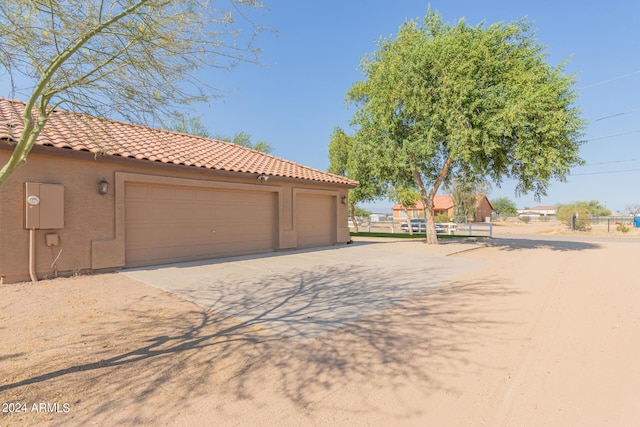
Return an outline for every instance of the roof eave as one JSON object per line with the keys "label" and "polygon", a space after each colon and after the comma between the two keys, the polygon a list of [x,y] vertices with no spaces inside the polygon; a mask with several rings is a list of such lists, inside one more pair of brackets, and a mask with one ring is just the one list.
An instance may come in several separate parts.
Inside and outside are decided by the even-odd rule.
{"label": "roof eave", "polygon": [[[103,155],[84,150],[75,150],[68,148],[60,148],[52,146],[37,145],[32,148],[31,153],[35,154],[51,156],[72,158],[85,160],[104,161],[113,163],[165,169],[176,169],[205,174],[212,176],[219,176],[243,178],[251,178],[256,177],[261,174],[253,172],[243,172],[222,170],[181,164],[169,163],[111,155]],[[349,182],[333,182],[266,174],[271,179],[282,182],[288,182],[305,183],[313,185],[332,186],[350,189],[355,187],[359,184],[353,181]],[[14,148],[10,145],[10,141],[0,139],[4,144],[0,143],[0,150],[10,151]]]}

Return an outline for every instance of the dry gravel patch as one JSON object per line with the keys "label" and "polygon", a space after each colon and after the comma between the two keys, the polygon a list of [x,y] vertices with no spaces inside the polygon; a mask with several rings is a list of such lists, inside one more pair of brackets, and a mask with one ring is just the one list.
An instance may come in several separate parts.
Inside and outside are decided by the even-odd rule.
{"label": "dry gravel patch", "polygon": [[[0,415],[0,425],[83,424],[89,421],[99,425],[131,425],[141,423],[152,423],[159,417],[163,419],[183,407],[185,401],[204,392],[210,386],[223,383],[260,357],[260,344],[247,345],[259,341],[260,331],[239,322],[118,274],[103,274],[6,285],[2,286],[0,334],[2,345],[0,364],[0,402],[26,404],[26,411]],[[32,411],[34,402],[38,406],[42,403],[49,403],[48,411]]]}

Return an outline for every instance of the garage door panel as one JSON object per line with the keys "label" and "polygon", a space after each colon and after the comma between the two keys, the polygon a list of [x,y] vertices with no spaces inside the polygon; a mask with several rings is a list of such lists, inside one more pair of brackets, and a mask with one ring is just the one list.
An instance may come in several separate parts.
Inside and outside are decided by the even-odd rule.
{"label": "garage door panel", "polygon": [[336,207],[335,202],[336,198],[332,196],[312,194],[298,194],[296,200],[296,218],[297,244],[299,248],[328,245],[336,244]]}
{"label": "garage door panel", "polygon": [[171,187],[154,186],[156,187],[148,187],[148,194],[149,194],[148,198],[154,200],[172,200],[172,191]]}
{"label": "garage door panel", "polygon": [[193,206],[189,204],[185,204],[175,207],[171,208],[171,210],[167,209],[165,212],[166,216],[162,219],[170,219],[178,222],[182,222],[191,223],[195,219],[193,213],[199,210],[196,206]]}
{"label": "garage door panel", "polygon": [[275,194],[270,192],[240,191],[160,186],[149,184],[127,184],[125,200],[126,204],[125,234],[126,264],[130,266],[148,265],[270,251],[274,250],[276,227]]}
{"label": "garage door panel", "polygon": [[132,244],[143,242],[145,238],[147,231],[143,228],[126,226],[125,230],[127,241],[127,243]]}
{"label": "garage door panel", "polygon": [[131,200],[140,199],[146,199],[147,197],[148,192],[148,188],[143,186],[127,186],[126,190],[127,194],[127,197],[131,199]]}
{"label": "garage door panel", "polygon": [[197,259],[200,259],[205,258],[209,256],[213,253],[216,253],[212,250],[212,246],[209,242],[201,244],[196,244],[191,247],[193,252],[193,256]]}
{"label": "garage door panel", "polygon": [[212,201],[214,196],[214,193],[208,190],[200,190],[200,189],[195,191],[195,200],[198,201]]}
{"label": "garage door panel", "polygon": [[211,209],[207,207],[205,208],[200,205],[195,205],[192,212],[193,214],[192,215],[195,220],[202,221],[206,223],[210,222],[216,217],[212,213]]}
{"label": "garage door panel", "polygon": [[141,221],[145,220],[146,216],[146,210],[144,207],[138,206],[127,206],[127,207],[125,211],[126,218],[131,221]]}
{"label": "garage door panel", "polygon": [[172,199],[174,200],[178,200],[189,201],[194,199],[194,190],[190,189],[180,188],[177,188],[173,189]]}
{"label": "garage door panel", "polygon": [[170,258],[175,259],[188,259],[194,256],[195,251],[193,245],[186,245],[182,246],[171,246],[167,248],[169,250]]}
{"label": "garage door panel", "polygon": [[164,263],[177,258],[172,254],[171,248],[165,247],[155,247],[151,248],[148,248],[148,257],[155,259],[163,263]]}

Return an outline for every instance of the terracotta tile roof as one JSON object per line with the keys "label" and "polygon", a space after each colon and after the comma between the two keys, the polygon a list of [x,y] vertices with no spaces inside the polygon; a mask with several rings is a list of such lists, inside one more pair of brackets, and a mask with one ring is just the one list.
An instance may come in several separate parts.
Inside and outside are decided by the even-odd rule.
{"label": "terracotta tile roof", "polygon": [[[96,154],[116,156],[197,167],[215,170],[240,172],[340,184],[353,187],[358,183],[345,177],[325,172],[254,150],[230,143],[138,125],[103,119],[55,109],[36,141],[37,145],[91,152]],[[21,116],[25,106],[23,102],[0,98],[0,140],[16,140],[23,127]]]}

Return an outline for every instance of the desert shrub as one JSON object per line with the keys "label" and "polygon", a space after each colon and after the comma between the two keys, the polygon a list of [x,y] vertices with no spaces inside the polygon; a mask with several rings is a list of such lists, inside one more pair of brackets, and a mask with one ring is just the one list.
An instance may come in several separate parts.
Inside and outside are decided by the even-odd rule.
{"label": "desert shrub", "polygon": [[434,221],[437,223],[446,223],[450,222],[450,218],[445,214],[439,214],[434,217]]}
{"label": "desert shrub", "polygon": [[518,218],[520,219],[520,220],[525,223],[529,223],[531,220],[532,219],[528,216],[523,216]]}
{"label": "desert shrub", "polygon": [[590,231],[592,230],[591,221],[588,219],[577,219],[575,229],[578,231]]}
{"label": "desert shrub", "polygon": [[572,216],[577,213],[579,218],[576,222],[576,229],[582,231],[587,231],[591,230],[591,216],[607,216],[612,213],[598,201],[592,201],[588,202],[584,201],[579,201],[566,204],[557,205],[557,218],[564,223],[567,227],[571,227]]}
{"label": "desert shrub", "polygon": [[586,211],[577,211],[577,217],[575,223],[575,230],[580,231],[589,231],[592,229],[591,222],[591,214]]}
{"label": "desert shrub", "polygon": [[629,227],[625,224],[624,223],[620,223],[616,226],[616,230],[623,233],[627,233],[629,231]]}

